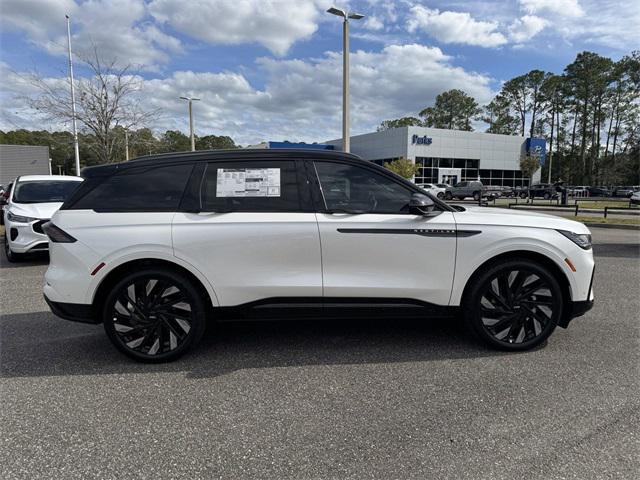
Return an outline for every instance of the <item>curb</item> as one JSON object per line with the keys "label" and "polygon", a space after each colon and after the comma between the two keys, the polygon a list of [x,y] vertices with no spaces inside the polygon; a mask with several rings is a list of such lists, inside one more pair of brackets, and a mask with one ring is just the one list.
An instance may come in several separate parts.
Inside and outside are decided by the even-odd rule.
{"label": "curb", "polygon": [[585,226],[596,228],[619,229],[632,230],[636,230],[640,231],[640,225],[615,224],[588,223],[584,223]]}

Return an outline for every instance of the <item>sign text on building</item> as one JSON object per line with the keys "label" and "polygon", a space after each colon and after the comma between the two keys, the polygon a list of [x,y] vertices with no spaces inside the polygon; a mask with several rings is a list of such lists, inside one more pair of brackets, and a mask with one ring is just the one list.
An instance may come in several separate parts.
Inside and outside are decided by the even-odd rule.
{"label": "sign text on building", "polygon": [[414,134],[412,137],[412,144],[424,145],[428,145],[432,144],[433,140],[432,138],[425,135],[421,136]]}

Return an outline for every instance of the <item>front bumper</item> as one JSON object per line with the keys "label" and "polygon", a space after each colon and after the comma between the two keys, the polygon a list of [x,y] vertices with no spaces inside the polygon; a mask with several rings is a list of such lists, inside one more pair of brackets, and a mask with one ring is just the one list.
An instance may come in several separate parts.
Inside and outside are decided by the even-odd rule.
{"label": "front bumper", "polygon": [[49,247],[48,238],[44,233],[42,229],[42,224],[46,223],[49,219],[42,219],[29,223],[24,223],[12,222],[5,218],[6,236],[12,251],[16,253],[26,253],[38,251],[46,251]]}
{"label": "front bumper", "polygon": [[86,304],[65,303],[52,301],[44,294],[44,298],[54,315],[66,320],[77,322],[95,324],[101,323],[100,319],[95,313],[92,305]]}

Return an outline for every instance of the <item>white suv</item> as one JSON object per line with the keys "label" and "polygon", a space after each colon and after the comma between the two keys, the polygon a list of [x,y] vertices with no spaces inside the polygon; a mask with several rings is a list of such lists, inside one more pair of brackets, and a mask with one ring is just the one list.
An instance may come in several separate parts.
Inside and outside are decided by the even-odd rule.
{"label": "white suv", "polygon": [[342,152],[284,150],[241,150],[158,155],[125,163],[86,168],[82,185],[44,227],[51,241],[51,262],[45,276],[44,295],[54,313],[65,319],[102,324],[117,349],[140,361],[167,361],[183,354],[200,340],[207,322],[221,318],[363,314],[385,317],[447,315],[462,311],[472,332],[492,346],[513,350],[525,350],[543,342],[558,325],[566,327],[570,320],[591,308],[594,265],[589,231],[583,224],[553,216],[482,207],[452,207],[426,194],[412,183],[383,168]]}
{"label": "white suv", "polygon": [[27,175],[18,177],[13,183],[8,199],[1,203],[5,203],[3,214],[5,229],[5,240],[4,244],[6,257],[11,263],[21,260],[26,254],[39,251],[46,251],[48,247],[48,240],[42,229],[42,225],[48,221],[77,187],[83,179],[74,176],[38,175]]}

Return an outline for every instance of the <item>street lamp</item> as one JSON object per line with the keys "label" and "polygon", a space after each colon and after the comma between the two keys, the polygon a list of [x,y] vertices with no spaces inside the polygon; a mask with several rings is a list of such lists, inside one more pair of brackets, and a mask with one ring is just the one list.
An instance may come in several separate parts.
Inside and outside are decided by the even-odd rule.
{"label": "street lamp", "polygon": [[180,99],[187,100],[188,102],[190,129],[191,151],[195,151],[195,145],[194,128],[193,117],[192,102],[201,100],[199,98],[191,97],[187,97],[181,96]]}
{"label": "street lamp", "polygon": [[343,137],[343,151],[350,152],[349,121],[349,19],[357,20],[362,19],[364,15],[343,10],[334,7],[330,7],[327,12],[343,18],[343,117],[342,121]]}

